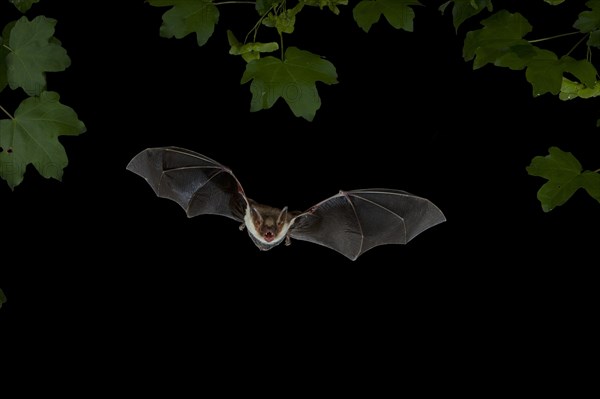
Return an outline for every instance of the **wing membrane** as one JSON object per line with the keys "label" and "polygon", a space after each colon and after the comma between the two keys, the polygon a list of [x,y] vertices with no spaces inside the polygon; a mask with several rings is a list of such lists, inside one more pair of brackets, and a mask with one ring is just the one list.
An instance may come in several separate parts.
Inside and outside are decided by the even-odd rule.
{"label": "wing membrane", "polygon": [[201,154],[178,147],[148,148],[135,156],[126,168],[144,178],[149,184],[157,196],[170,199],[178,203],[186,212],[189,218],[204,214],[213,214],[225,216],[241,222],[246,202],[243,190],[238,180],[228,168]]}
{"label": "wing membrane", "polygon": [[292,238],[316,243],[333,249],[353,260],[375,246],[387,244],[405,244],[422,232],[446,220],[442,212],[430,201],[403,191],[388,189],[361,189],[363,190],[343,191],[321,202],[295,218],[290,233]]}

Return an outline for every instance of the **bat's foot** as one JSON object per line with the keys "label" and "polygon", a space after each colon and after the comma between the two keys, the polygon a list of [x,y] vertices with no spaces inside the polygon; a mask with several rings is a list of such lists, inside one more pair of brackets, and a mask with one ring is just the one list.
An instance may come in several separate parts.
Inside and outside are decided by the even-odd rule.
{"label": "bat's foot", "polygon": [[239,226],[239,230],[242,231],[245,229],[245,224],[243,223]]}
{"label": "bat's foot", "polygon": [[292,245],[291,244],[291,239],[289,235],[286,235],[285,241],[285,245],[288,246]]}

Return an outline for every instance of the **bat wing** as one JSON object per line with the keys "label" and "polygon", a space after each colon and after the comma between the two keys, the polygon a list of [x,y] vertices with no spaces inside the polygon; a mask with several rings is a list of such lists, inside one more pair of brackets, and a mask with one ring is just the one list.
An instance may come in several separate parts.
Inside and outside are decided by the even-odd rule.
{"label": "bat wing", "polygon": [[387,244],[405,244],[425,230],[445,221],[445,217],[438,207],[428,200],[403,191],[388,189],[361,189],[363,190],[343,191],[321,202],[295,218],[290,229],[290,237],[297,239],[307,241],[322,245],[337,251],[353,260],[375,246]]}
{"label": "bat wing", "polygon": [[186,212],[189,217],[205,214],[213,214],[225,216],[242,222],[247,203],[243,189],[237,179],[228,168],[205,156],[186,149],[175,147],[162,147],[160,148],[149,148],[139,153],[129,162],[126,169],[137,174],[145,179],[159,197],[168,198],[178,203]]}

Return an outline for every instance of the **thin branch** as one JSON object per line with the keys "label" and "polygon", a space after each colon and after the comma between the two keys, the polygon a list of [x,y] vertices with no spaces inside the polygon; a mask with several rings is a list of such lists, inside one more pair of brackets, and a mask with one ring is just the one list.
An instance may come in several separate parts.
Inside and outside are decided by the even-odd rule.
{"label": "thin branch", "polygon": [[594,169],[593,173],[600,173],[600,168],[595,170]]}
{"label": "thin branch", "polygon": [[261,15],[259,19],[253,27],[247,34],[244,39],[244,43],[245,45],[247,41],[249,36],[252,32],[254,32],[253,41],[256,42],[256,41],[258,30],[261,25],[264,18],[274,9],[275,5],[273,4],[266,12]]}
{"label": "thin branch", "polygon": [[558,38],[563,37],[569,36],[581,33],[582,32],[576,31],[578,32],[573,32],[561,34],[544,38],[536,39],[532,40],[528,40],[529,43],[535,43],[550,40]]}
{"label": "thin branch", "polygon": [[584,40],[588,38],[589,34],[589,33],[585,35],[565,54],[565,56],[569,56]]}
{"label": "thin branch", "polygon": [[10,119],[14,120],[14,118],[5,108],[0,105],[0,110],[4,112]]}

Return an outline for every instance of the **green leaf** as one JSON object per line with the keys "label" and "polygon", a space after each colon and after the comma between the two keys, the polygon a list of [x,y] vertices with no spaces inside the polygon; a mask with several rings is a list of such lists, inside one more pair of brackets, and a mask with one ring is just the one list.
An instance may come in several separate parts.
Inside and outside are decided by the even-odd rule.
{"label": "green leaf", "polygon": [[564,71],[570,73],[577,78],[583,83],[587,86],[593,86],[596,81],[597,72],[595,67],[587,60],[576,60],[569,56],[563,56],[561,59],[561,63]]}
{"label": "green leaf", "polygon": [[[519,41],[519,44],[508,47],[505,52],[493,54],[499,58],[497,58],[490,62],[499,67],[507,67],[513,70],[520,70],[526,68],[529,63],[534,60],[557,59],[556,55],[550,51],[538,48],[525,41]],[[485,57],[486,49],[482,49],[480,52],[483,60]]]}
{"label": "green leaf", "polygon": [[336,5],[347,5],[349,0],[301,0],[305,5],[312,6],[318,6],[322,10],[326,5],[334,14],[339,15],[340,11]]}
{"label": "green leaf", "polygon": [[587,46],[592,47],[600,48],[600,30],[596,30],[591,32],[589,37],[587,41]]}
{"label": "green leaf", "polygon": [[453,3],[452,13],[453,17],[453,23],[456,31],[458,31],[459,26],[466,20],[476,15],[486,8],[491,12],[493,9],[493,5],[491,0],[453,0],[445,3],[439,7],[440,12],[444,13],[447,7],[451,3]]}
{"label": "green leaf", "polygon": [[6,25],[2,31],[2,37],[0,37],[0,93],[8,84],[8,69],[7,65],[6,58],[9,53],[8,44],[10,37],[10,33],[12,29],[16,23],[16,21],[11,21]]}
{"label": "green leaf", "polygon": [[559,93],[562,82],[562,77],[563,69],[553,52],[548,52],[548,58],[539,58],[528,63],[528,67],[526,73],[527,80],[532,84],[534,96],[538,96],[548,92],[555,94]]}
{"label": "green leaf", "polygon": [[70,64],[70,60],[65,49],[53,41],[54,28],[56,20],[40,16],[30,21],[23,15],[15,24],[10,33],[9,43],[10,53],[6,56],[7,72],[7,79],[11,89],[22,88],[29,96],[38,95],[46,88],[45,72],[57,72],[65,70]]}
{"label": "green leaf", "polygon": [[595,97],[600,95],[600,82],[596,81],[592,86],[587,86],[583,83],[575,82],[563,77],[562,83],[559,95],[559,98],[564,101],[569,100],[576,98],[583,98],[585,99]]}
{"label": "green leaf", "polygon": [[267,43],[255,42],[243,44],[239,42],[231,30],[228,30],[227,33],[230,46],[229,54],[236,55],[241,55],[246,62],[249,62],[256,59],[260,59],[260,53],[267,52],[272,52],[278,50],[279,46],[277,42],[271,42]]}
{"label": "green leaf", "polygon": [[252,80],[250,89],[253,96],[251,102],[251,111],[254,112],[259,110],[271,108],[278,99],[282,97],[296,116],[312,121],[321,103],[315,83],[319,81],[329,85],[337,83],[337,74],[334,65],[317,55],[294,47],[290,47],[286,51],[284,61],[271,56],[266,57],[251,62],[247,65],[241,81],[242,85]]}
{"label": "green leaf", "polygon": [[257,11],[261,17],[263,15],[270,10],[273,5],[281,4],[280,3],[284,0],[257,0],[256,3],[255,7]]}
{"label": "green leaf", "polygon": [[1,308],[3,304],[7,302],[6,296],[5,295],[1,288],[0,289],[0,308]]}
{"label": "green leaf", "polygon": [[557,95],[561,90],[563,73],[569,72],[588,85],[593,85],[595,81],[596,71],[592,64],[584,60],[576,60],[567,56],[560,59],[553,52],[538,48],[522,38],[531,31],[531,26],[524,17],[519,14],[512,14],[503,10],[482,21],[484,28],[467,33],[463,50],[463,56],[467,61],[474,58],[473,68],[477,69],[489,63],[503,67],[507,67],[516,70],[527,68],[526,77],[533,87],[533,94],[537,96],[549,92]]}
{"label": "green leaf", "polygon": [[61,181],[64,167],[69,163],[64,149],[58,140],[59,135],[79,135],[86,130],[85,125],[79,120],[73,109],[60,103],[58,94],[54,92],[42,92],[39,97],[30,97],[21,102],[12,119],[6,119],[0,120],[0,165],[0,177],[7,181],[11,189],[21,183],[28,164],[33,164],[40,174],[46,178],[54,178]]}
{"label": "green leaf", "polygon": [[543,0],[547,3],[553,5],[558,5],[564,2],[566,0]]}
{"label": "green leaf", "polygon": [[165,12],[162,17],[163,22],[160,28],[160,35],[166,38],[170,38],[174,37],[180,39],[192,33],[196,33],[198,46],[203,46],[213,34],[215,25],[218,23],[219,15],[218,8],[213,4],[212,0],[146,0],[154,7],[172,6],[172,8]]}
{"label": "green leaf", "polygon": [[531,46],[527,41],[522,39],[525,35],[531,31],[532,27],[524,17],[518,13],[512,14],[505,10],[501,10],[490,17],[482,21],[483,28],[478,30],[472,31],[467,33],[463,49],[463,56],[466,61],[474,59],[474,64],[473,68],[477,69],[489,63],[494,63],[499,59],[514,51],[514,47],[526,47]]}
{"label": "green leaf", "polygon": [[590,196],[599,202],[600,202],[600,173],[591,171],[584,171],[581,175],[579,179],[581,183],[581,187],[585,189]]}
{"label": "green leaf", "polygon": [[547,58],[538,58],[531,60],[527,63],[527,69],[526,76],[528,81],[532,84],[534,97],[549,92],[556,95],[560,93],[563,83],[563,73],[568,72],[572,74],[586,85],[591,86],[595,85],[596,70],[591,63],[585,60],[576,60],[568,56],[564,56],[558,61],[553,53],[547,52]]}
{"label": "green leaf", "polygon": [[414,5],[421,5],[419,1],[415,0],[363,0],[357,4],[353,10],[353,17],[357,24],[367,33],[373,24],[379,21],[381,15],[383,14],[391,25],[397,29],[403,29],[410,32],[413,32],[413,22],[415,15],[414,10],[409,6]]}
{"label": "green leaf", "polygon": [[27,12],[31,7],[34,3],[38,3],[40,1],[38,0],[9,0],[10,2],[14,4],[17,9],[23,13]]}
{"label": "green leaf", "polygon": [[600,28],[600,0],[590,0],[585,5],[592,10],[590,11],[584,11],[580,13],[578,18],[574,24],[573,27],[585,33],[590,32],[596,30]]}
{"label": "green leaf", "polygon": [[583,60],[576,60],[567,56],[560,59],[551,51],[538,48],[522,38],[533,28],[526,19],[518,13],[514,14],[502,10],[482,21],[484,28],[467,33],[463,50],[463,55],[466,61],[474,59],[473,68],[477,69],[489,63],[503,67],[507,67],[516,70],[527,68],[526,75],[527,80],[532,84],[534,97],[549,92],[557,95],[561,90],[564,72],[571,73],[587,85],[594,85],[596,74],[596,70],[590,62]]}
{"label": "green leaf", "polygon": [[302,10],[304,3],[300,2],[293,8],[284,10],[280,13],[270,12],[261,22],[266,26],[271,27],[275,27],[280,35],[284,33],[292,34],[294,30],[296,18],[296,14]]}
{"label": "green leaf", "polygon": [[582,171],[582,167],[579,161],[569,152],[565,152],[556,147],[551,147],[548,155],[544,157],[540,156],[534,157],[530,165],[526,168],[529,175],[542,177],[548,180],[539,190],[537,196],[542,205],[543,211],[548,212],[557,206],[564,204],[579,188],[583,188],[595,199],[600,203],[600,174],[590,171]]}
{"label": "green leaf", "polygon": [[6,87],[8,83],[7,76],[7,72],[6,57],[9,53],[7,49],[3,46],[4,42],[2,37],[0,37],[0,92]]}

